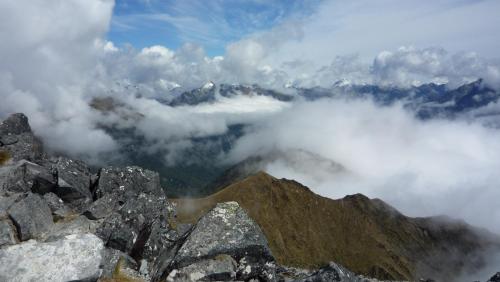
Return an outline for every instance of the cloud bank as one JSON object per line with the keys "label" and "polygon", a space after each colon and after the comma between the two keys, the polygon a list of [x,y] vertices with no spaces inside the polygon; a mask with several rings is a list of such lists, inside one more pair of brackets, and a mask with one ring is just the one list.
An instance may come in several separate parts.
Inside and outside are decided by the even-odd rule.
{"label": "cloud bank", "polygon": [[101,131],[95,129],[89,109],[84,99],[86,84],[91,83],[95,66],[99,61],[104,46],[103,41],[112,13],[113,1],[97,0],[48,1],[44,2],[21,0],[19,1],[1,1],[0,7],[2,22],[0,26],[0,54],[2,63],[0,65],[0,95],[2,99],[0,106],[0,115],[4,116],[12,112],[23,112],[28,115],[35,131],[53,148],[66,148],[63,150],[78,153],[106,151],[114,147],[114,141]]}
{"label": "cloud bank", "polygon": [[[469,222],[500,231],[499,227],[491,225],[491,218],[500,219],[500,208],[490,200],[499,197],[497,173],[500,168],[500,131],[484,127],[480,124],[443,120],[421,121],[398,105],[382,108],[369,101],[322,100],[318,102],[297,104],[254,126],[254,130],[241,138],[229,156],[235,162],[257,154],[265,156],[275,151],[290,152],[301,150],[321,157],[313,167],[309,158],[304,158],[303,166],[298,159],[292,163],[280,160],[269,163],[264,169],[274,176],[295,179],[322,195],[335,198],[358,192],[387,201],[406,214],[416,216],[443,214],[465,219]],[[341,165],[345,170],[325,175],[326,167],[321,167],[322,159],[326,159]]]}

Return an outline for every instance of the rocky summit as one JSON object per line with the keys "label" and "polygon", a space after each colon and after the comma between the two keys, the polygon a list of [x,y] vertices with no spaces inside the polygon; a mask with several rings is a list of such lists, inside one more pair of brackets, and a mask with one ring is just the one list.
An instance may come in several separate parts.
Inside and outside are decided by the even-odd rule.
{"label": "rocky summit", "polygon": [[[60,156],[50,156],[43,151],[42,143],[31,131],[27,118],[22,114],[14,114],[0,124],[0,281],[232,281],[380,281],[375,279],[357,275],[338,263],[330,262],[307,267],[290,266],[298,243],[288,237],[300,236],[300,227],[279,239],[269,229],[270,224],[276,224],[276,230],[283,231],[274,218],[283,216],[283,222],[289,219],[277,210],[265,208],[267,203],[261,196],[266,194],[255,194],[252,203],[262,200],[263,212],[272,213],[265,219],[243,199],[237,197],[233,200],[201,202],[190,211],[191,220],[180,220],[177,209],[180,202],[169,200],[160,184],[158,173],[135,166],[121,167],[105,167],[93,172],[84,162]],[[371,264],[374,258],[366,258],[361,250],[366,242],[358,241],[352,245],[359,255],[354,259]],[[273,203],[278,205],[287,200],[291,208],[297,207],[293,196],[283,194],[281,200]],[[354,197],[351,202],[360,209],[370,205],[364,198]],[[381,212],[385,221],[383,204],[379,203],[371,212]],[[333,244],[350,244],[337,238],[327,236]],[[186,217],[186,202],[182,202],[181,214]],[[353,227],[356,232],[372,232],[359,229],[354,220]],[[309,253],[311,261],[317,261],[314,251]],[[278,183],[276,179],[265,176],[266,181]],[[316,247],[304,241],[301,247]],[[499,281],[497,272],[489,281]],[[313,227],[310,232],[327,232]],[[445,231],[436,227],[433,235]],[[393,259],[398,259],[398,252],[392,251]],[[278,241],[284,243],[283,248],[277,248]],[[391,247],[381,242],[381,248]],[[368,217],[360,213],[352,216]],[[286,193],[295,193],[294,187]],[[317,252],[321,259],[328,258]],[[381,262],[387,259],[380,254]],[[322,248],[329,250],[328,244]],[[427,224],[423,220],[420,226]]]}

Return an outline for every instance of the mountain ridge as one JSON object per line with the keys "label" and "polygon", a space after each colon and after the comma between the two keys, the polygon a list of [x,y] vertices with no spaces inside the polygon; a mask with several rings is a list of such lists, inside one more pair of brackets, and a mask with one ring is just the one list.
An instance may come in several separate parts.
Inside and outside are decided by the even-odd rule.
{"label": "mountain ridge", "polygon": [[[358,193],[335,201],[315,194],[308,188],[293,180],[277,179],[263,172],[259,172],[232,184],[205,198],[176,200],[179,220],[186,222],[194,221],[198,214],[209,208],[216,202],[237,201],[261,227],[269,240],[270,246],[277,259],[281,263],[299,267],[316,267],[332,259],[359,273],[381,279],[394,280],[412,280],[418,277],[431,277],[440,281],[451,281],[462,271],[471,271],[475,269],[462,269],[461,265],[470,263],[476,266],[480,265],[488,259],[484,255],[476,261],[472,259],[467,263],[460,261],[477,252],[481,253],[491,246],[500,247],[500,237],[493,235],[483,236],[482,231],[457,221],[447,221],[430,218],[408,218],[381,200],[377,199],[370,199]],[[432,258],[437,255],[441,258],[440,269],[436,269]],[[446,256],[454,253],[461,259],[454,261]],[[445,238],[454,238],[453,244],[447,245]],[[435,225],[444,227],[433,229]],[[360,243],[363,247],[357,248]]]}

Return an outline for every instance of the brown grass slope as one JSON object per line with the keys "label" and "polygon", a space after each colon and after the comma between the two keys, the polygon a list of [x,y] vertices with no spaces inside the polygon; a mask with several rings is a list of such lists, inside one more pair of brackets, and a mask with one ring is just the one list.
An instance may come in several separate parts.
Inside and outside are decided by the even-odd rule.
{"label": "brown grass slope", "polygon": [[355,272],[383,279],[406,279],[411,280],[422,275],[452,281],[452,276],[469,267],[476,268],[483,262],[477,254],[493,246],[498,246],[500,241],[494,235],[485,235],[461,222],[448,223],[441,219],[424,218],[416,219],[404,216],[380,200],[371,200],[360,194],[349,196],[339,200],[334,200],[316,195],[306,187],[294,181],[284,179],[280,180],[261,172],[235,183],[208,197],[199,199],[178,199],[178,220],[182,222],[194,222],[217,203],[228,201],[237,201],[261,227],[278,262],[287,265],[302,267],[316,267],[335,260]]}
{"label": "brown grass slope", "polygon": [[4,165],[6,163],[10,160],[10,154],[6,151],[0,150],[0,165]]}

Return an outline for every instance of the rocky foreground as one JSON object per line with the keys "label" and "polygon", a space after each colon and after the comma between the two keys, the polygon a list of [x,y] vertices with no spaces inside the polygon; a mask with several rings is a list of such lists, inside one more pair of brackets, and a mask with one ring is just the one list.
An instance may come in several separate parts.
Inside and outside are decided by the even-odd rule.
{"label": "rocky foreground", "polygon": [[[85,163],[62,157],[50,157],[44,153],[42,144],[32,133],[26,117],[20,113],[11,116],[0,124],[0,281],[236,281],[378,281],[356,275],[338,264],[332,263],[320,269],[306,270],[283,266],[277,263],[261,229],[236,202],[226,202],[220,203],[203,215],[193,224],[179,223],[176,217],[176,206],[166,198],[157,173],[137,167],[105,167],[94,174]],[[490,281],[500,281],[500,274],[496,274]]]}

